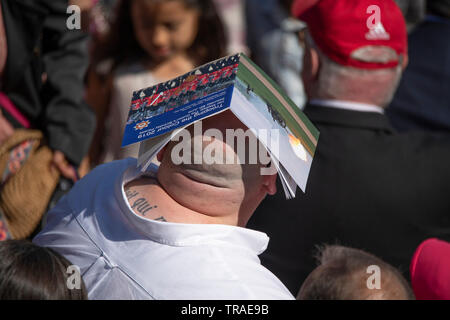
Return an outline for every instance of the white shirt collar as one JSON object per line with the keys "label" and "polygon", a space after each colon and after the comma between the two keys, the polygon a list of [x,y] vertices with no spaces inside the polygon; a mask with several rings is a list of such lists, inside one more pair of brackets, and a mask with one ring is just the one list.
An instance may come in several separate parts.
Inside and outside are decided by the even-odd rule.
{"label": "white shirt collar", "polygon": [[265,251],[269,241],[269,237],[265,233],[251,229],[235,226],[216,224],[191,224],[164,222],[156,221],[144,218],[134,213],[129,204],[123,188],[128,182],[137,179],[140,175],[150,176],[156,178],[156,172],[158,167],[152,163],[144,174],[135,165],[125,171],[116,187],[116,194],[123,213],[132,225],[143,234],[154,241],[165,244],[175,246],[193,246],[206,244],[214,242],[224,242],[248,248],[258,255]]}
{"label": "white shirt collar", "polygon": [[365,112],[374,112],[384,114],[384,109],[376,105],[361,103],[357,102],[340,100],[322,99],[312,99],[308,103],[316,106],[320,106],[347,110]]}

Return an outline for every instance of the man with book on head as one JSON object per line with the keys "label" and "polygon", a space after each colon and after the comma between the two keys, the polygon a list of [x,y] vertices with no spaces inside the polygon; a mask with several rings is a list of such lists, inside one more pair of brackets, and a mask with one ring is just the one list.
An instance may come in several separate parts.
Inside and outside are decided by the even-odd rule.
{"label": "man with book on head", "polygon": [[393,129],[384,113],[384,109],[391,100],[407,62],[407,33],[402,13],[392,0],[308,0],[295,0],[292,7],[292,14],[307,23],[305,34],[306,43],[302,76],[308,99],[304,112],[321,132],[305,194],[300,194],[293,200],[285,201],[284,195],[279,193],[264,200],[249,222],[249,227],[267,232],[271,240],[268,250],[261,256],[263,265],[267,266],[295,295],[302,283],[315,266],[312,254],[317,244],[338,242],[343,245],[366,250],[401,270],[406,278],[411,255],[422,240],[436,235],[445,240],[450,240],[450,141],[448,137],[420,133],[399,134]]}
{"label": "man with book on head", "polygon": [[[174,141],[169,142],[158,154],[159,168],[151,166],[143,173],[137,166],[136,159],[130,158],[99,166],[77,184],[67,196],[49,213],[46,228],[33,240],[37,244],[50,247],[67,257],[76,265],[80,267],[90,299],[294,299],[284,285],[269,271],[260,265],[258,255],[267,248],[268,238],[264,233],[245,228],[247,221],[266,194],[274,194],[276,175],[261,175],[261,169],[265,166],[260,163],[249,164],[225,160],[221,163],[206,164],[203,149],[214,144],[216,149],[221,147],[224,155],[235,160],[239,153],[237,149],[218,139],[207,139],[202,134],[200,141],[203,148],[195,148],[195,134],[190,142],[183,139],[180,143],[189,143],[190,148],[182,150],[190,153],[189,159],[195,158],[200,153],[201,163],[178,162],[177,155],[173,150],[178,144]],[[247,129],[229,110],[202,121],[203,133],[211,127],[225,134],[227,129]],[[186,129],[192,134],[192,126]]]}

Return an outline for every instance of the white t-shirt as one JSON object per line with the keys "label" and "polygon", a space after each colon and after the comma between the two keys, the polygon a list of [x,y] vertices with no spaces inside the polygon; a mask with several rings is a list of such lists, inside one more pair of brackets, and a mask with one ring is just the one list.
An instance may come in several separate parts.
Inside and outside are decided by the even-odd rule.
{"label": "white t-shirt", "polygon": [[[265,233],[239,227],[215,224],[188,224],[154,221],[136,215],[130,207],[124,192],[124,185],[142,174],[136,168],[136,159],[129,158],[99,166],[76,184],[70,192],[49,212],[47,225],[34,239],[34,243],[53,248],[79,267],[88,290],[89,299],[283,299],[295,299],[288,290],[271,272],[261,265],[258,256],[267,248],[269,238]],[[145,175],[154,175],[157,170],[153,166]]]}

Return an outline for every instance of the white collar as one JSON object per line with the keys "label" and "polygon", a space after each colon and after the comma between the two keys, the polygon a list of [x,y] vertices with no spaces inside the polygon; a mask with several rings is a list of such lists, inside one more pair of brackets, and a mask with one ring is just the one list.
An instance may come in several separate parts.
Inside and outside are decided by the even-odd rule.
{"label": "white collar", "polygon": [[384,109],[376,105],[361,103],[357,102],[340,100],[322,99],[313,99],[308,102],[311,104],[317,106],[329,107],[333,108],[349,110],[355,111],[366,112],[374,112],[384,114]]}
{"label": "white collar", "polygon": [[122,174],[116,183],[116,192],[120,206],[124,215],[131,224],[144,235],[157,242],[175,246],[189,246],[202,245],[206,243],[220,242],[224,242],[240,246],[249,249],[258,255],[265,251],[269,242],[269,238],[266,233],[242,227],[228,225],[214,224],[194,224],[163,222],[156,221],[144,218],[134,213],[129,204],[123,188],[128,182],[136,179],[143,175],[155,178],[158,167],[153,162],[149,167],[146,172],[142,173],[136,164],[136,158],[132,165]]}

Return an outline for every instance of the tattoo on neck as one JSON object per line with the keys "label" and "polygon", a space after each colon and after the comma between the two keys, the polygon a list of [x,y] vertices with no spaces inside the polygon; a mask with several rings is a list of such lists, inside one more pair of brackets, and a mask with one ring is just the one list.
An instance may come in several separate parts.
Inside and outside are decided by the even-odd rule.
{"label": "tattoo on neck", "polygon": [[125,192],[128,199],[129,200],[133,198],[134,197],[139,194],[137,191],[131,190],[126,190]]}
{"label": "tattoo on neck", "polygon": [[[151,206],[145,198],[141,197],[140,197],[131,204],[131,201],[130,204],[132,209],[134,210],[134,209],[141,214],[145,216],[147,212],[151,210],[152,209],[157,208],[157,205]],[[126,193],[128,200],[130,200],[138,195],[140,193],[134,190],[127,190]]]}
{"label": "tattoo on neck", "polygon": [[153,220],[157,221],[161,221],[166,222],[168,221],[162,216]]}

